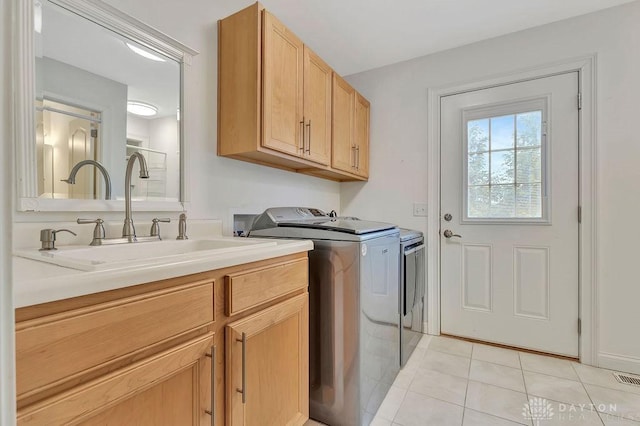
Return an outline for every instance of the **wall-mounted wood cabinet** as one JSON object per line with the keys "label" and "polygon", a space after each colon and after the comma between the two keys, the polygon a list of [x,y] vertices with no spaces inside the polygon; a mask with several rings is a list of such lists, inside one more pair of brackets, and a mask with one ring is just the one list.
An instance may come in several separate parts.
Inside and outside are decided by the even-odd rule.
{"label": "wall-mounted wood cabinet", "polygon": [[344,79],[334,73],[333,80],[333,117],[332,121],[333,139],[332,164],[333,168],[363,178],[368,178],[369,150],[369,102],[352,88]]}
{"label": "wall-mounted wood cabinet", "polygon": [[355,106],[354,142],[356,153],[355,167],[357,175],[368,178],[369,174],[369,140],[370,118],[370,103],[356,91]]}
{"label": "wall-mounted wood cabinet", "polygon": [[263,37],[263,112],[262,130],[263,134],[262,146],[306,160],[312,161],[322,165],[328,165],[331,140],[331,68],[306,46],[290,31],[270,13],[263,11],[264,20]]}
{"label": "wall-mounted wood cabinet", "polygon": [[257,3],[237,13],[219,21],[218,94],[218,155],[337,180],[365,180],[368,175],[351,170],[345,170],[333,164],[332,143],[335,148],[332,106],[336,101],[332,98],[333,72],[328,65],[275,17]]}
{"label": "wall-mounted wood cabinet", "polygon": [[17,421],[19,425],[107,424],[122,425],[252,425],[275,424],[303,425],[308,418],[308,264],[306,252],[239,266],[125,288],[16,310]]}

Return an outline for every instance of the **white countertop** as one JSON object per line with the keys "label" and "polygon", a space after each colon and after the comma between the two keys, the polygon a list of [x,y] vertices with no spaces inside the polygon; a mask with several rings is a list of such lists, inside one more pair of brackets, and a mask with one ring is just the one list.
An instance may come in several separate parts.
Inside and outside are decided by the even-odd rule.
{"label": "white countertop", "polygon": [[[13,279],[14,307],[18,308],[136,285],[234,266],[311,250],[314,244],[309,240],[267,240],[278,244],[269,247],[249,248],[245,250],[219,254],[210,258],[183,259],[159,265],[145,266],[134,265],[106,270],[88,272],[62,267],[47,263],[13,256]],[[231,239],[233,237],[216,237]]]}

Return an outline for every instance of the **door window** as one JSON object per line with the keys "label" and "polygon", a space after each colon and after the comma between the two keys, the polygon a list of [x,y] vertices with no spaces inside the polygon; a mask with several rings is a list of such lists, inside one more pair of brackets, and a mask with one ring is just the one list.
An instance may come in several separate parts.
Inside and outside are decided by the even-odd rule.
{"label": "door window", "polygon": [[468,221],[488,221],[547,222],[546,166],[545,147],[546,109],[544,100],[478,110],[470,110],[463,113],[465,155],[464,156],[464,218]]}

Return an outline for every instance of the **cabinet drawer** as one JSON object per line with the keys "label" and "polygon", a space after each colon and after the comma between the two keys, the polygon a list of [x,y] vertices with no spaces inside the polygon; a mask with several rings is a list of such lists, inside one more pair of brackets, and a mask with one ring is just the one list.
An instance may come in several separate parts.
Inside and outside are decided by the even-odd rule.
{"label": "cabinet drawer", "polygon": [[[170,392],[188,393],[180,396],[189,401],[197,401],[208,395],[200,395],[204,391],[196,378],[204,374],[206,354],[210,353],[213,343],[213,332],[170,349],[60,394],[19,410],[17,418],[19,425],[59,425],[72,423],[101,424],[112,424],[108,420],[112,420],[114,424],[159,424],[152,421],[155,410],[162,414],[162,410],[166,410],[172,396]],[[177,413],[171,413],[193,419],[189,424],[196,424],[195,420],[203,413],[193,412],[198,406],[192,402]],[[130,408],[131,412],[123,414],[117,409],[119,404],[131,399],[139,404],[127,404],[122,408]],[[182,386],[170,382],[173,377],[177,377],[182,372],[186,372],[181,378]],[[162,386],[163,382],[167,384],[166,389],[157,388],[149,392],[144,392],[152,386]],[[148,419],[142,423],[131,419]],[[138,413],[144,409],[150,409],[148,413]],[[164,406],[156,406],[162,402],[166,402]],[[125,416],[128,420],[122,421]]]}
{"label": "cabinet drawer", "polygon": [[308,286],[308,258],[263,268],[251,270],[225,276],[225,291],[226,295],[225,314],[231,316],[264,303],[271,301],[279,297]]}
{"label": "cabinet drawer", "polygon": [[16,325],[17,391],[19,398],[52,385],[71,379],[76,375],[175,336],[209,324],[214,320],[213,303],[213,281],[195,283],[83,308],[22,322]]}

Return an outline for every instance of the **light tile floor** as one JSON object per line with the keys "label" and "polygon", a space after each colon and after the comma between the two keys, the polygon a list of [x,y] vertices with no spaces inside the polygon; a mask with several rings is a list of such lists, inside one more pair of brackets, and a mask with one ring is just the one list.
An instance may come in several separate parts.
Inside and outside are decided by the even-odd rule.
{"label": "light tile floor", "polygon": [[[565,360],[515,351],[443,337],[424,336],[403,370],[399,374],[372,422],[372,426],[454,425],[459,426],[492,425],[575,425],[640,426],[640,388],[618,383],[609,370],[600,369]],[[528,418],[524,415],[525,405],[530,403],[539,408]]]}

